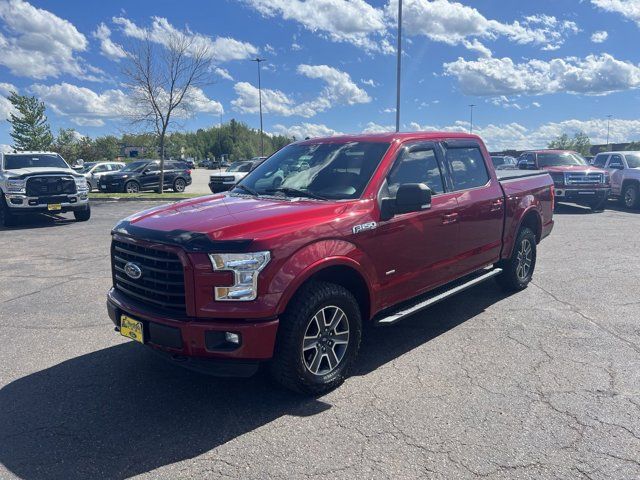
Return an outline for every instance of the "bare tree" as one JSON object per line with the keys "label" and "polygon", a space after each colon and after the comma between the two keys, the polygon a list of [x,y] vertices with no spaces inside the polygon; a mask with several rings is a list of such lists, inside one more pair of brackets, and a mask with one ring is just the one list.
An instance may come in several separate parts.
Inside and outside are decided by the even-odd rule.
{"label": "bare tree", "polygon": [[131,99],[130,111],[126,113],[134,123],[141,124],[154,131],[158,138],[160,153],[160,179],[159,192],[163,193],[164,181],[165,141],[167,132],[177,119],[186,118],[192,113],[196,93],[198,89],[209,83],[212,57],[209,45],[197,37],[176,32],[168,35],[161,43],[154,42],[148,34],[132,47],[129,51],[123,73],[126,78]]}

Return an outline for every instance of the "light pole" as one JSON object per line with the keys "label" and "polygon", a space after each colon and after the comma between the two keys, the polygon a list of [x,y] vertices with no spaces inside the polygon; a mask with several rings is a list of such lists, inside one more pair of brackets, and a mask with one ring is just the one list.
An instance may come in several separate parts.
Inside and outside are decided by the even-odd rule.
{"label": "light pole", "polygon": [[397,88],[396,111],[396,132],[399,132],[400,126],[400,110],[401,88],[401,67],[402,45],[402,0],[398,0],[398,21],[397,44]]}
{"label": "light pole", "polygon": [[610,120],[612,117],[612,115],[610,114],[608,115],[607,116],[607,139],[606,144],[608,149],[609,143],[610,125]]}
{"label": "light pole", "polygon": [[258,77],[259,99],[260,126],[261,155],[264,156],[264,149],[263,126],[262,108],[261,95],[261,72],[260,63],[266,60],[263,58],[257,57],[251,61],[257,62],[258,72]]}
{"label": "light pole", "polygon": [[470,109],[470,124],[469,133],[471,134],[473,131],[473,108],[477,105],[473,104],[471,104],[469,105]]}

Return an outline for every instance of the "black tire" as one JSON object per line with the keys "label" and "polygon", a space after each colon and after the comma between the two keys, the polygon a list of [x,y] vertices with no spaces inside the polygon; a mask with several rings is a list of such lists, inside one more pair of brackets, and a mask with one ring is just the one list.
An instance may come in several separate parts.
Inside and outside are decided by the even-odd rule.
{"label": "black tire", "polygon": [[[524,227],[520,229],[516,239],[511,257],[497,265],[504,271],[495,278],[498,283],[505,291],[511,292],[523,290],[530,282],[535,269],[537,253],[536,237],[533,231],[529,227]],[[521,270],[527,263],[526,259],[528,259],[528,269]],[[525,255],[528,250],[531,255]]]}
{"label": "black tire", "polygon": [[87,221],[90,219],[91,215],[91,210],[89,204],[85,209],[79,210],[74,210],[73,214],[76,220],[76,221],[81,222]]}
{"label": "black tire", "polygon": [[594,202],[589,205],[592,211],[597,212],[602,211],[604,210],[607,203],[607,197],[603,197],[602,199],[595,200]]}
{"label": "black tire", "polygon": [[174,181],[173,188],[174,191],[180,193],[184,192],[186,188],[186,183],[184,179],[180,178],[179,178]]}
{"label": "black tire", "polygon": [[629,209],[640,209],[640,192],[637,183],[632,183],[625,185],[624,190],[623,188],[621,199],[624,206]]}
{"label": "black tire", "polygon": [[0,193],[0,203],[1,201],[0,210],[0,226],[5,227],[10,227],[15,226],[16,222],[15,220],[15,216],[10,212],[10,208],[7,206],[6,201],[4,194]]}
{"label": "black tire", "polygon": [[140,185],[137,181],[131,180],[127,182],[126,182],[124,186],[124,192],[127,193],[139,193],[140,191]]}
{"label": "black tire", "polygon": [[88,193],[91,193],[93,190],[93,188],[91,183],[88,179],[87,181]]}
{"label": "black tire", "polygon": [[[280,319],[274,355],[270,365],[270,372],[275,381],[286,388],[300,393],[316,395],[330,391],[343,383],[357,357],[362,333],[362,322],[359,306],[353,294],[342,286],[326,282],[309,282],[299,290]],[[310,330],[316,318],[321,322],[321,318],[329,312],[330,321],[338,314],[337,309],[345,315],[339,320],[341,332],[334,335],[326,329],[314,334],[314,330]],[[315,373],[311,371],[319,354],[320,358]],[[329,354],[337,363],[332,368]],[[331,369],[324,373],[323,365]],[[347,334],[345,339],[345,325],[345,321],[347,326]],[[303,342],[307,344],[307,348],[303,349]],[[336,326],[331,332],[338,332]],[[315,345],[307,343],[314,341]]]}

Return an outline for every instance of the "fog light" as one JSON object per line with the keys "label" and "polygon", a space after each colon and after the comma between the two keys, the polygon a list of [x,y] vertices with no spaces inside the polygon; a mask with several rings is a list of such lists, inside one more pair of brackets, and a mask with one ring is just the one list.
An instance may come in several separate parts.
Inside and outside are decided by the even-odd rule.
{"label": "fog light", "polygon": [[21,205],[23,203],[23,199],[19,198],[11,198],[10,200],[12,204],[19,205]]}
{"label": "fog light", "polygon": [[225,332],[225,340],[230,343],[232,343],[238,345],[240,344],[240,335],[236,333],[230,332]]}

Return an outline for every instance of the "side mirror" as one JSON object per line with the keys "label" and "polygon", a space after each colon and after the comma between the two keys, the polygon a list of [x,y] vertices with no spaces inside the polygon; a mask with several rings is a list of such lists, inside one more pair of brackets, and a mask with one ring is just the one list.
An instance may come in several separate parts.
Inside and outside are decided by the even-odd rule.
{"label": "side mirror", "polygon": [[431,201],[432,193],[428,186],[422,183],[412,183],[408,184],[403,184],[399,187],[395,198],[383,198],[381,204],[381,220],[390,220],[394,215],[425,210],[431,208]]}

